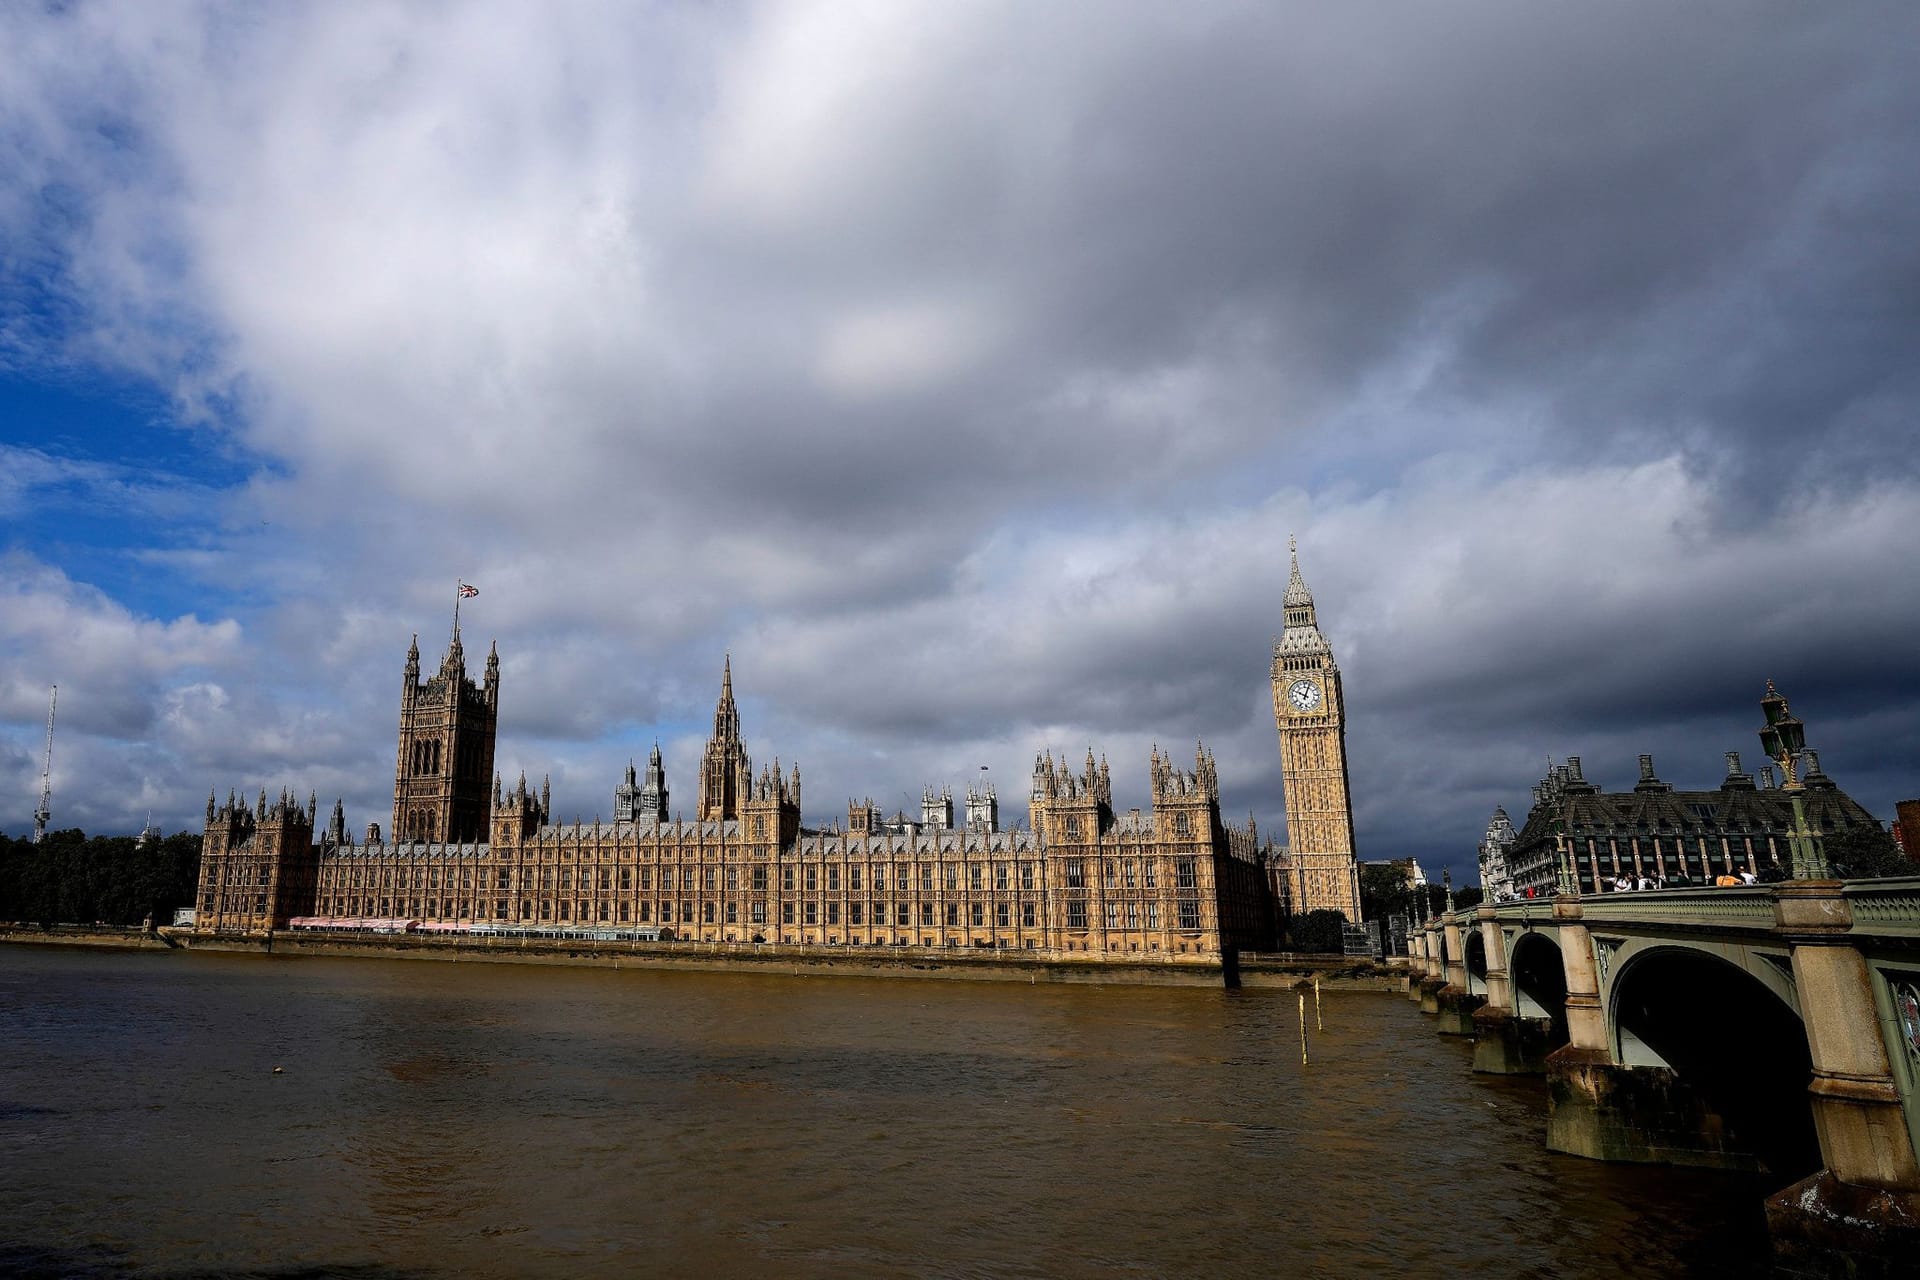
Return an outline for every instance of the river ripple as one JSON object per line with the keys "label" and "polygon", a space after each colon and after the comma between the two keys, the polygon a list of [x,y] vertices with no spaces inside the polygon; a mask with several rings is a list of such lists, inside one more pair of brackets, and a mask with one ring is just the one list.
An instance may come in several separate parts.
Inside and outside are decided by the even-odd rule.
{"label": "river ripple", "polygon": [[672,973],[362,960],[107,952],[0,946],[0,1241],[0,1272],[33,1276],[339,1275],[361,1277],[720,1275],[948,1276],[1497,1274],[1505,1277],[1750,1275],[1766,1267],[1760,1181],[1727,1175],[1594,1164],[1545,1152],[1541,1083],[1471,1076],[1467,1046],[1443,1040],[1404,998],[1329,992],[1305,1068],[1292,993]]}

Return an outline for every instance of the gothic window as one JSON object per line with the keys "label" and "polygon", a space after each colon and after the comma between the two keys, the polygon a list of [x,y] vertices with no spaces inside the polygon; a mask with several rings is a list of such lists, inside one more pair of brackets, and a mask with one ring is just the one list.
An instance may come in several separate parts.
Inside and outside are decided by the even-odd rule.
{"label": "gothic window", "polygon": [[1022,903],[1022,926],[1028,928],[1033,928],[1036,924],[1036,912],[1035,905],[1031,902]]}
{"label": "gothic window", "polygon": [[1183,930],[1197,930],[1200,926],[1198,900],[1184,899],[1178,903],[1179,919],[1179,928]]}
{"label": "gothic window", "polygon": [[959,867],[954,864],[945,864],[944,869],[944,884],[946,889],[950,891],[959,890]]}
{"label": "gothic window", "polygon": [[1195,860],[1191,858],[1181,858],[1176,861],[1176,886],[1181,889],[1194,889],[1197,885]]}
{"label": "gothic window", "polygon": [[947,903],[945,909],[945,923],[949,926],[957,926],[959,922],[959,908],[957,903]]}
{"label": "gothic window", "polygon": [[976,927],[984,926],[984,904],[975,901],[970,908],[971,924]]}
{"label": "gothic window", "polygon": [[1156,860],[1149,858],[1143,860],[1143,882],[1145,888],[1152,889],[1157,887],[1157,865]]}
{"label": "gothic window", "polygon": [[[767,868],[763,866],[754,866],[752,870],[751,888],[757,892],[764,892],[767,887]],[[764,923],[763,919],[755,923]]]}
{"label": "gothic window", "polygon": [[1119,929],[1119,903],[1110,902],[1105,905],[1106,928],[1111,929]]}
{"label": "gothic window", "polygon": [[995,905],[995,922],[997,927],[1004,928],[1008,927],[1010,923],[1010,911],[1009,904],[1002,902]]}
{"label": "gothic window", "polygon": [[1174,830],[1176,835],[1184,837],[1191,835],[1191,825],[1190,814],[1184,810],[1177,812],[1174,816]]}
{"label": "gothic window", "polygon": [[805,887],[807,892],[815,892],[818,888],[818,867],[810,865],[805,868]]}
{"label": "gothic window", "polygon": [[1070,899],[1066,905],[1067,927],[1074,929],[1085,929],[1087,925],[1087,911],[1085,901],[1080,899]]}
{"label": "gothic window", "polygon": [[1068,814],[1065,820],[1065,835],[1068,840],[1078,839],[1081,835],[1079,816],[1075,814]]}
{"label": "gothic window", "polygon": [[1030,862],[1021,862],[1020,867],[1020,888],[1024,890],[1032,890],[1035,886],[1034,865]]}
{"label": "gothic window", "polygon": [[859,866],[849,867],[848,878],[849,889],[854,892],[860,891],[862,887],[862,872]]}
{"label": "gothic window", "polygon": [[983,888],[984,867],[979,864],[971,864],[969,868],[969,885],[972,890],[979,890]]}
{"label": "gothic window", "polygon": [[1085,886],[1084,865],[1081,859],[1075,858],[1064,860],[1064,876],[1066,888],[1081,888]]}

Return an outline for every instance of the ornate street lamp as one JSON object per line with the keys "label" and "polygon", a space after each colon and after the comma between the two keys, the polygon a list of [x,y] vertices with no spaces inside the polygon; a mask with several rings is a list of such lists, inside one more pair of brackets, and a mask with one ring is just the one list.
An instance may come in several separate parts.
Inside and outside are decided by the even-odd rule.
{"label": "ornate street lamp", "polygon": [[1829,872],[1823,853],[1818,850],[1807,826],[1804,805],[1804,786],[1796,775],[1796,760],[1805,747],[1804,723],[1791,713],[1787,700],[1768,679],[1766,695],[1761,702],[1765,723],[1759,731],[1764,752],[1780,766],[1791,803],[1793,824],[1788,834],[1791,878],[1798,880],[1828,878]]}

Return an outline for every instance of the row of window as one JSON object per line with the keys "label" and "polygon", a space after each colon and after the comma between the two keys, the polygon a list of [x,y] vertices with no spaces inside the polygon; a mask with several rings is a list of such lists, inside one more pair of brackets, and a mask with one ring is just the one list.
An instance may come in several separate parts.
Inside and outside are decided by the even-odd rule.
{"label": "row of window", "polygon": [[[1017,917],[1020,928],[1038,928],[1038,911],[1034,902],[1008,903],[932,904],[887,903],[844,903],[844,924],[907,927],[962,926],[1012,928]],[[322,909],[334,915],[443,917],[484,918],[485,904],[456,900],[333,897]],[[654,902],[582,903],[544,900],[519,903],[519,919],[545,919],[654,923]],[[1162,927],[1159,901],[1106,903],[1105,924],[1109,930]],[[842,902],[779,903],[781,925],[843,924]],[[677,922],[715,924],[740,924],[740,903],[678,902]],[[1201,926],[1198,899],[1182,898],[1175,903],[1177,929],[1194,930]],[[1087,904],[1083,899],[1066,902],[1066,922],[1069,929],[1088,928]],[[769,924],[769,905],[764,902],[747,903],[748,923]],[[658,902],[658,923],[676,922],[676,903]],[[510,903],[492,903],[493,919],[508,919]]]}
{"label": "row of window", "polygon": [[[659,890],[694,889],[737,891],[741,886],[741,866],[656,867],[649,865],[578,869],[577,888],[611,890],[617,877],[619,889],[652,890],[657,876]],[[963,880],[961,863],[876,864],[872,869],[872,889],[885,892],[890,879],[897,892],[909,892],[916,879],[920,892],[959,891]],[[354,867],[348,869],[348,887],[441,888],[441,867]],[[1034,890],[1037,885],[1036,863],[965,864],[965,888],[984,891],[990,879],[995,890]],[[1098,882],[1110,887],[1158,888],[1157,862],[1152,859],[1091,859],[1103,873]],[[781,890],[819,891],[823,882],[827,892],[841,892],[843,867],[810,863],[797,868],[790,864],[780,867]],[[526,875],[537,875],[540,889],[570,889],[576,887],[573,867],[525,868]],[[1069,888],[1089,887],[1088,859],[1062,859],[1064,883]],[[1175,886],[1186,890],[1197,887],[1196,858],[1174,859]],[[847,891],[864,891],[865,868],[857,865],[844,868]],[[768,885],[768,867],[759,865],[746,868],[751,889],[764,892]],[[512,889],[511,868],[495,867],[494,888]],[[473,888],[474,867],[462,867],[459,888]],[[453,868],[445,872],[446,887],[455,887]]]}

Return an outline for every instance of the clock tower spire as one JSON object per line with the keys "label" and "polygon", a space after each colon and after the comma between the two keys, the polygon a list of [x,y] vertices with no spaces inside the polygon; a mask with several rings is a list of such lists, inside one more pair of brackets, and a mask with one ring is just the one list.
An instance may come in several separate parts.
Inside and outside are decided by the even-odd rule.
{"label": "clock tower spire", "polygon": [[1290,576],[1284,599],[1284,630],[1274,647],[1271,677],[1281,760],[1289,850],[1289,888],[1292,912],[1299,914],[1321,909],[1341,910],[1352,924],[1360,921],[1359,890],[1344,739],[1345,721],[1341,676],[1330,646],[1318,628],[1313,597],[1301,574],[1296,545],[1290,536]]}

